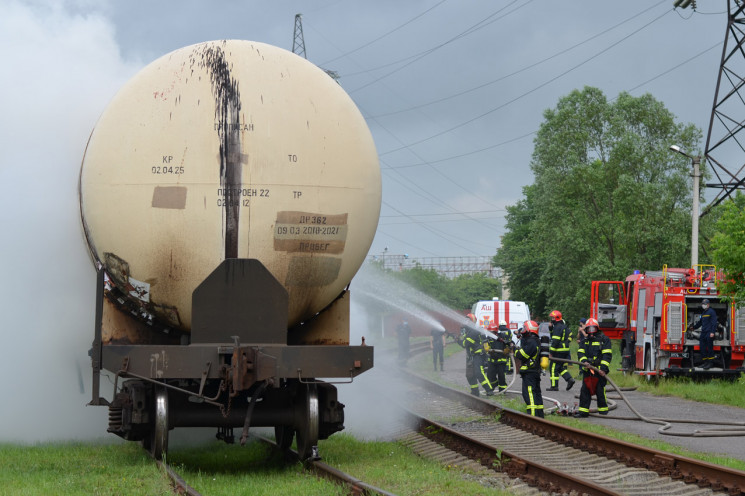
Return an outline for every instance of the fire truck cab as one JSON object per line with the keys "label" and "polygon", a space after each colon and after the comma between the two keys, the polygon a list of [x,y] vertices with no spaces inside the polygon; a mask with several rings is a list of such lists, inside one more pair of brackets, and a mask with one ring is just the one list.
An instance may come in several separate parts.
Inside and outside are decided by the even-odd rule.
{"label": "fire truck cab", "polygon": [[[610,338],[621,341],[623,371],[637,371],[644,375],[688,375],[701,373],[738,374],[743,371],[743,361],[745,357],[745,308],[737,308],[732,304],[720,299],[716,284],[725,277],[714,266],[700,265],[695,269],[668,268],[664,266],[662,271],[635,272],[623,281],[592,281],[591,317],[597,319],[601,330]],[[714,368],[704,371],[701,367],[699,339],[700,328],[693,331],[692,326],[701,318],[703,299],[710,300],[710,307],[716,311],[719,326],[715,334],[714,349],[716,357]]]}

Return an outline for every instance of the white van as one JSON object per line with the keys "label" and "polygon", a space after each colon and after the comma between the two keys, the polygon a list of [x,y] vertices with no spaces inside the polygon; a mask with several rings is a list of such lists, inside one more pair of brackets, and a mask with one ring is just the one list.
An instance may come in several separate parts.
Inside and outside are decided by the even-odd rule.
{"label": "white van", "polygon": [[472,306],[472,313],[476,318],[476,323],[480,326],[486,329],[493,323],[498,325],[501,320],[507,322],[508,326],[513,332],[513,339],[516,339],[515,331],[522,326],[524,322],[531,319],[528,305],[524,302],[518,301],[500,300],[496,298],[492,300],[479,301]]}

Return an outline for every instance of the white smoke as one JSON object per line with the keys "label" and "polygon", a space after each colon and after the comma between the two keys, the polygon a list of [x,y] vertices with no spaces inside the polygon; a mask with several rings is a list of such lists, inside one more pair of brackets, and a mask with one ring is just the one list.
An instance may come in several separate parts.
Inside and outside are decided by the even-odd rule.
{"label": "white smoke", "polygon": [[1,309],[0,342],[3,352],[0,361],[0,441],[33,441],[105,436],[107,412],[102,407],[85,407],[90,398],[90,362],[87,355],[93,336],[95,287],[95,273],[88,257],[80,225],[76,181],[88,137],[99,115],[118,88],[143,64],[121,61],[110,22],[81,2],[28,2],[1,0],[0,5],[0,44],[3,48],[4,67],[0,74],[0,95],[2,147],[0,153],[0,225],[3,231],[0,264],[0,295]]}

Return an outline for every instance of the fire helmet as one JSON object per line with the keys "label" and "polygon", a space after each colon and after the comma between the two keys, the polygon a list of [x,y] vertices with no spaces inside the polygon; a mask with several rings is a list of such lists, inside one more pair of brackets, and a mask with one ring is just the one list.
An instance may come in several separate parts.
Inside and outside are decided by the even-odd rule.
{"label": "fire helmet", "polygon": [[499,322],[499,326],[505,326],[505,327],[507,326],[507,322],[504,320],[500,320]]}
{"label": "fire helmet", "polygon": [[593,318],[589,318],[586,323],[585,332],[592,334],[596,333],[598,331],[599,325],[597,320]]}
{"label": "fire helmet", "polygon": [[549,316],[553,319],[551,320],[555,320],[557,321],[562,319],[562,315],[560,311],[556,310],[555,310],[551,312]]}
{"label": "fire helmet", "polygon": [[532,321],[526,321],[525,325],[524,332],[530,332],[536,334],[538,334],[539,330],[539,326],[536,322],[531,320]]}
{"label": "fire helmet", "polygon": [[472,322],[476,322],[476,318],[474,314],[470,313],[468,315],[467,313],[467,318],[469,318]]}

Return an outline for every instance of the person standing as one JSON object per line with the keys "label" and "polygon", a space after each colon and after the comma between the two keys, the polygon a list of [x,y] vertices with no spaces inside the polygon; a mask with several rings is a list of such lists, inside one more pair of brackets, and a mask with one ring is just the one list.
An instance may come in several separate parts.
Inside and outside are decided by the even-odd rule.
{"label": "person standing", "polygon": [[481,334],[476,330],[470,327],[462,326],[460,332],[458,344],[466,350],[466,379],[470,387],[471,394],[475,396],[480,396],[479,387],[479,382],[477,378],[475,359],[476,350],[482,348],[481,339]]}
{"label": "person standing", "polygon": [[412,330],[407,321],[405,319],[396,329],[398,340],[398,360],[400,366],[406,366],[410,352],[410,337]]}
{"label": "person standing", "polygon": [[693,329],[701,328],[699,340],[700,346],[700,350],[702,361],[702,368],[706,370],[710,369],[713,365],[713,361],[715,357],[713,349],[713,342],[718,326],[717,316],[715,310],[710,307],[710,300],[704,299],[702,303],[703,312],[698,322],[690,328]]}
{"label": "person standing", "polygon": [[446,331],[440,320],[440,327],[433,327],[430,332],[430,347],[433,352],[433,362],[434,370],[437,371],[437,365],[439,360],[440,371],[444,371],[444,351],[446,336]]}
{"label": "person standing", "polygon": [[[571,331],[564,320],[560,311],[555,310],[550,313],[551,322],[549,327],[551,338],[551,342],[549,350],[551,357],[563,359],[567,360],[571,358],[570,350],[571,336]],[[566,362],[550,361],[550,386],[546,391],[558,391],[559,379],[563,377],[567,384],[565,389],[568,391],[574,386],[575,381],[568,370]]]}
{"label": "person standing", "polygon": [[485,348],[487,352],[487,378],[492,386],[497,385],[498,391],[502,391],[507,388],[507,384],[505,376],[506,368],[508,362],[511,342],[511,333],[507,327],[505,321],[501,321],[499,326],[492,324],[487,328],[495,337],[487,337]]}
{"label": "person standing", "polygon": [[544,418],[543,403],[540,385],[541,372],[540,357],[541,348],[540,339],[538,333],[539,325],[534,321],[526,321],[523,325],[519,347],[515,352],[515,356],[520,362],[519,372],[522,379],[522,395],[526,405],[526,410],[530,415]]}
{"label": "person standing", "polygon": [[584,332],[586,337],[580,342],[578,352],[578,361],[582,363],[584,367],[582,367],[583,381],[579,399],[579,407],[575,417],[588,417],[592,395],[596,396],[599,415],[608,415],[608,406],[605,388],[607,383],[606,373],[608,375],[612,356],[612,348],[610,339],[599,330],[597,319],[591,318],[586,321]]}

